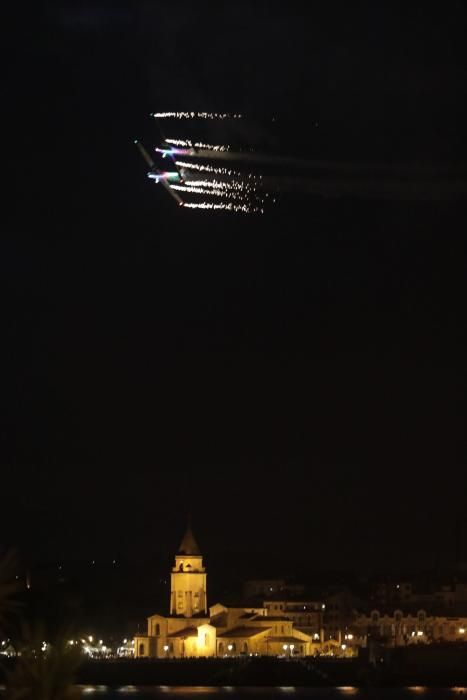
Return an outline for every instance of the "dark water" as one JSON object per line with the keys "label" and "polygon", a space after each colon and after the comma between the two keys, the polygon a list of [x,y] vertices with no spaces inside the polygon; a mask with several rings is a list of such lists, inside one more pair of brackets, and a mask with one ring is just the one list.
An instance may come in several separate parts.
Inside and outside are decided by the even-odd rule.
{"label": "dark water", "polygon": [[403,688],[378,688],[362,689],[351,687],[328,688],[272,687],[236,687],[226,686],[222,687],[200,686],[152,686],[148,687],[126,686],[111,689],[106,686],[80,686],[83,699],[108,700],[122,699],[135,700],[155,700],[161,698],[208,698],[212,700],[231,700],[253,698],[260,700],[274,700],[290,698],[310,698],[314,700],[344,700],[354,698],[361,700],[414,700],[419,697],[428,700],[467,700],[467,688],[425,688],[421,687]]}

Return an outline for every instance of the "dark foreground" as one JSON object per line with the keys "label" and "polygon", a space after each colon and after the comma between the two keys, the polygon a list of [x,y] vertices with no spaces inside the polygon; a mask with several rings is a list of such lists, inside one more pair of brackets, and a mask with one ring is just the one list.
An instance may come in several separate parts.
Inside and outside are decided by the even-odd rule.
{"label": "dark foreground", "polygon": [[267,686],[334,687],[338,686],[369,687],[395,687],[418,686],[441,687],[467,687],[467,644],[457,648],[427,647],[397,649],[378,658],[376,666],[363,655],[357,659],[310,658],[293,660],[263,657],[252,657],[228,659],[139,660],[87,662],[79,670],[79,682],[86,684],[125,685],[207,686]]}
{"label": "dark foreground", "polygon": [[154,700],[158,698],[209,698],[209,700],[245,700],[250,697],[259,700],[278,700],[288,696],[300,698],[310,698],[314,700],[344,700],[348,697],[364,700],[412,700],[415,696],[420,696],[425,700],[462,700],[462,697],[467,698],[467,688],[428,688],[418,687],[396,688],[372,688],[364,689],[352,687],[322,688],[296,687],[240,687],[226,686],[222,687],[202,686],[162,686],[142,687],[130,686],[115,688],[111,688],[103,686],[81,686],[81,700],[94,696],[99,700],[114,700],[126,698],[130,700]]}
{"label": "dark foreground", "polygon": [[456,648],[427,647],[399,649],[378,658],[376,665],[363,656],[357,659],[310,658],[304,659],[283,659],[263,657],[162,660],[90,660],[83,662],[77,673],[76,682],[83,686],[122,688],[128,686],[164,686],[181,687],[207,686],[221,688],[226,686],[245,687],[299,687],[331,689],[350,687],[355,689],[420,687],[443,688],[459,687],[458,693],[467,687],[467,644]]}

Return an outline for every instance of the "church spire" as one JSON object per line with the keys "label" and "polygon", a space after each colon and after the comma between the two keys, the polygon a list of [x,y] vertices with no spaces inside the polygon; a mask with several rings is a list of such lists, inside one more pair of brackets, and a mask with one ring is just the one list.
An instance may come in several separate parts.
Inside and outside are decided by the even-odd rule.
{"label": "church spire", "polygon": [[186,531],[178,550],[177,555],[193,556],[201,556],[200,550],[192,532],[190,518],[189,520]]}

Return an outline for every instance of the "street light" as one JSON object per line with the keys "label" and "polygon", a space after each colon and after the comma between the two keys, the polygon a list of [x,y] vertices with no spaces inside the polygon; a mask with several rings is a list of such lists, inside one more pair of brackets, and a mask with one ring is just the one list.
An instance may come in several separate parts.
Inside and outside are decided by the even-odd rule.
{"label": "street light", "polygon": [[167,657],[167,655],[169,650],[169,646],[167,644],[163,646],[163,649]]}
{"label": "street light", "polygon": [[290,655],[294,654],[293,653],[294,648],[294,644],[290,644],[289,649],[290,647]]}

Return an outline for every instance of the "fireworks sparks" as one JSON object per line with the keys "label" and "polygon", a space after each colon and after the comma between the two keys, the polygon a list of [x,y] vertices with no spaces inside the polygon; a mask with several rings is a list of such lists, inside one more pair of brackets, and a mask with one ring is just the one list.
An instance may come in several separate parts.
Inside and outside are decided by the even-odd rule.
{"label": "fireworks sparks", "polygon": [[220,152],[226,152],[230,150],[230,146],[226,145],[217,145],[209,144],[201,142],[197,142],[193,143],[190,141],[178,139],[165,139],[166,143],[177,146],[182,146],[186,148],[200,148],[213,151]]}
{"label": "fireworks sparks", "polygon": [[208,165],[202,165],[197,163],[193,163],[182,161],[174,161],[178,166],[183,168],[187,170],[195,170],[201,172],[209,172],[214,174],[218,174],[230,176],[237,176],[242,177],[242,173],[237,171],[226,168],[220,168]]}
{"label": "fireworks sparks", "polygon": [[228,199],[237,200],[243,200],[242,194],[241,194],[232,189],[224,189],[220,190],[216,189],[211,189],[193,186],[189,183],[183,185],[179,185],[175,184],[171,185],[172,189],[179,191],[186,192],[192,194],[205,194],[209,196],[216,197],[220,197]]}
{"label": "fireworks sparks", "polygon": [[[245,152],[232,153],[230,144],[211,143],[188,138],[164,138],[163,142],[154,149],[159,159],[170,158],[174,171],[167,171],[160,169],[140,143],[136,142],[150,169],[148,176],[166,189],[179,205],[189,209],[208,211],[221,211],[250,214],[255,213],[264,213],[264,207],[268,194],[264,192],[262,176],[251,171],[251,166],[246,165]],[[220,120],[242,118],[241,114],[198,112],[158,112],[152,115],[156,118]],[[232,169],[218,162],[224,158],[238,161],[240,169]],[[205,201],[198,201],[201,195]],[[179,160],[178,156],[183,156],[184,160]],[[215,159],[216,165],[209,162]]]}
{"label": "fireworks sparks", "polygon": [[221,210],[233,212],[246,213],[264,213],[264,209],[263,209],[245,204],[241,205],[234,205],[230,203],[220,204],[213,203],[207,202],[203,202],[199,203],[185,203],[183,207],[187,208],[207,210]]}
{"label": "fireworks sparks", "polygon": [[238,119],[243,118],[241,114],[222,113],[200,112],[157,112],[152,115],[155,119],[160,118],[189,119],[221,120],[228,119]]}

